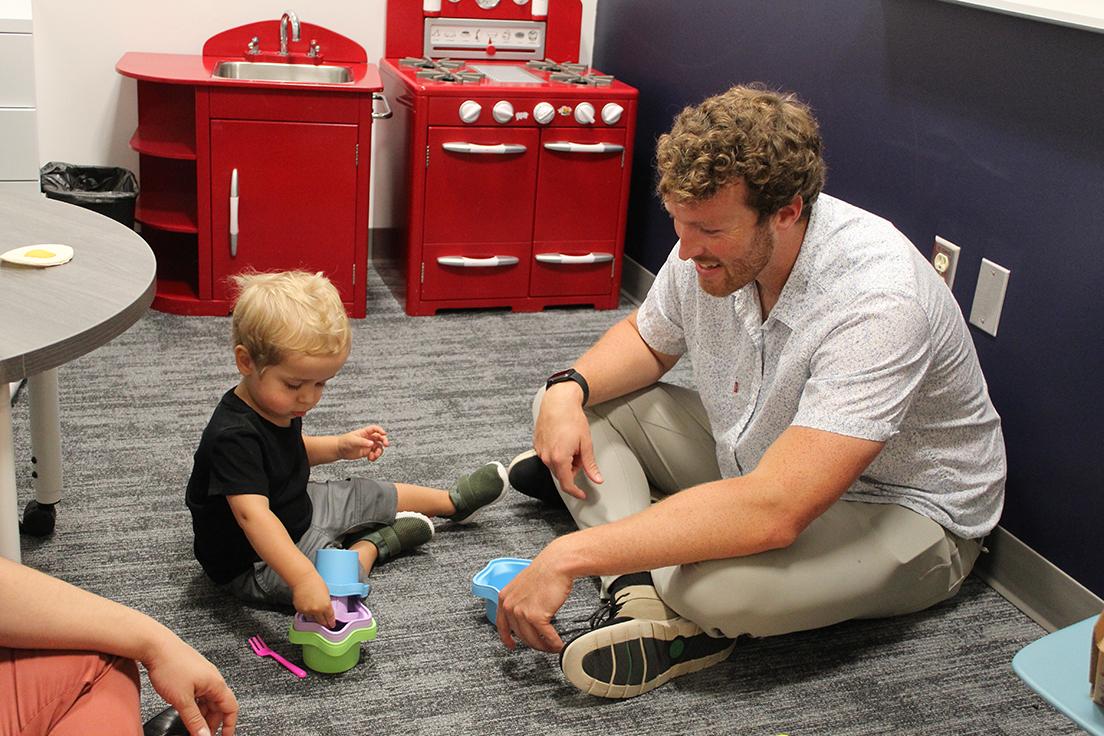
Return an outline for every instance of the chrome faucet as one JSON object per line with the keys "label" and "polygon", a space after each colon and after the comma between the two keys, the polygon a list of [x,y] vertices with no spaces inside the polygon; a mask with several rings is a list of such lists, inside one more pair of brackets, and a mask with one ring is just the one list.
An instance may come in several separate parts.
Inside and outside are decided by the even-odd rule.
{"label": "chrome faucet", "polygon": [[297,42],[300,40],[300,22],[297,16],[293,11],[290,10],[283,13],[280,20],[279,33],[280,46],[279,51],[280,55],[288,56],[288,23],[290,20],[292,33],[291,40]]}

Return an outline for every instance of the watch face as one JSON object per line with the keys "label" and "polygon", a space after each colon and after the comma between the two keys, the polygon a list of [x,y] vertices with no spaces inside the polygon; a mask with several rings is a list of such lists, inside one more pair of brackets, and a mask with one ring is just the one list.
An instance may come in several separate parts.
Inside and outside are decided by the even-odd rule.
{"label": "watch face", "polygon": [[493,9],[498,5],[500,0],[475,0],[479,8],[486,9]]}

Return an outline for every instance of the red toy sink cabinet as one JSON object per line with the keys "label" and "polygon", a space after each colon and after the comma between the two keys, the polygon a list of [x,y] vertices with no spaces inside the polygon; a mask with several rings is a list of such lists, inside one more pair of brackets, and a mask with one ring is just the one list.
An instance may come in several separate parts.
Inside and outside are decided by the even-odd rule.
{"label": "red toy sink cabinet", "polygon": [[[351,316],[364,317],[366,309],[370,151],[375,98],[382,87],[375,64],[367,64],[364,49],[350,39],[303,21],[299,42],[290,42],[286,57],[278,53],[279,20],[252,23],[217,34],[206,42],[202,56],[128,52],[115,66],[120,74],[137,79],[139,127],[129,143],[140,155],[141,191],[134,215],[158,260],[157,291],[153,306],[163,311],[196,315],[225,315],[233,302],[229,276],[247,269],[268,270],[297,268],[325,272],[337,286]],[[213,78],[216,63],[227,60],[349,66],[352,82],[316,84]],[[309,56],[312,41],[321,49]]]}

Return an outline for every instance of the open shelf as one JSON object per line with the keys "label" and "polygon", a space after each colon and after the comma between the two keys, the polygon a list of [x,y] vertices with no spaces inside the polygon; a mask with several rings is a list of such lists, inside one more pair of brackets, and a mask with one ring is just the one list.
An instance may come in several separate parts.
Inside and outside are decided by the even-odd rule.
{"label": "open shelf", "polygon": [[139,195],[135,210],[135,219],[144,225],[171,232],[193,234],[198,233],[198,224],[194,207],[190,209],[184,208],[179,198],[164,192],[144,192]]}
{"label": "open shelf", "polygon": [[193,144],[170,138],[169,139],[153,137],[165,131],[150,131],[140,128],[131,138],[129,144],[132,149],[142,154],[158,157],[195,161],[196,153]]}

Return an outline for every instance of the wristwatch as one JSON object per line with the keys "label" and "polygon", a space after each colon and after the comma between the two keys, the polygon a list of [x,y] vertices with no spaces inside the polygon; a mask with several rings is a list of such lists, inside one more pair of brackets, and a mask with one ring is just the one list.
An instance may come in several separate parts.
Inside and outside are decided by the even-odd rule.
{"label": "wristwatch", "polygon": [[583,376],[573,368],[569,368],[552,374],[547,380],[546,385],[546,390],[556,384],[569,381],[577,383],[581,388],[583,393],[582,406],[586,406],[589,396],[589,387],[587,382]]}

